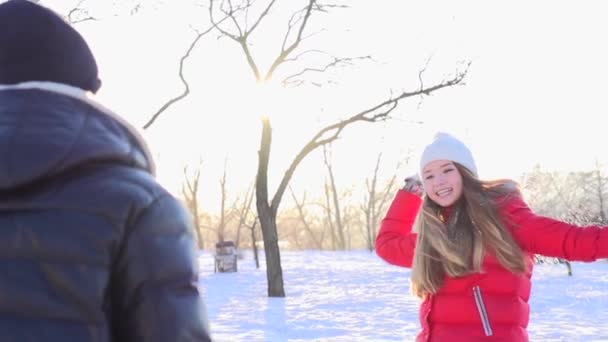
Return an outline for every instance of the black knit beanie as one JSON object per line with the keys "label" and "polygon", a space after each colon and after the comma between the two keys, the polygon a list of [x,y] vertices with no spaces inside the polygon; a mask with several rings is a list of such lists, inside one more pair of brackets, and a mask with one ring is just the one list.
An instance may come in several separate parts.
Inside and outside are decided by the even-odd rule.
{"label": "black knit beanie", "polygon": [[28,81],[49,81],[71,85],[94,93],[101,87],[101,82],[98,78],[98,71],[95,59],[89,47],[81,35],[62,18],[50,9],[38,5],[27,0],[11,0],[0,4],[0,84],[15,84]]}

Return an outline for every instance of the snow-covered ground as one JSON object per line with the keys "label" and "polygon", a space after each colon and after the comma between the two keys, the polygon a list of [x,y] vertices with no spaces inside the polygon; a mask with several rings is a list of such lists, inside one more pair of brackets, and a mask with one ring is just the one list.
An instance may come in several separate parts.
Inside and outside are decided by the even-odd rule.
{"label": "snow-covered ground", "polygon": [[[413,341],[419,330],[418,315],[418,300],[409,294],[409,270],[387,264],[374,254],[366,251],[343,252],[297,251],[285,251],[281,253],[286,294],[286,298],[268,298],[265,265],[262,258],[260,269],[256,269],[252,254],[246,252],[244,258],[238,262],[238,273],[214,273],[213,255],[202,251],[200,257],[201,275],[200,287],[207,303],[213,341]],[[594,263],[573,263],[573,277],[568,276],[564,265],[536,265],[535,270],[531,302],[532,312],[529,328],[530,340],[546,342],[557,341],[577,342],[608,341],[608,262],[603,261]]]}

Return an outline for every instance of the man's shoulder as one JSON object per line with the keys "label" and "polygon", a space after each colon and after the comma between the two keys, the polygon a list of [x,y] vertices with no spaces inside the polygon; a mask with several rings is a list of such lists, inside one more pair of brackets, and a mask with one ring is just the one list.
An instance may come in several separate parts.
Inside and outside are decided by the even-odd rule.
{"label": "man's shoulder", "polygon": [[156,197],[169,193],[155,178],[155,177],[146,170],[128,165],[112,164],[107,165],[90,166],[81,175],[82,179],[87,179],[93,184],[98,183],[111,188],[120,189],[124,190],[128,194],[140,194],[141,196]]}
{"label": "man's shoulder", "polygon": [[172,196],[148,171],[135,167],[117,164],[95,164],[65,172],[53,183],[57,195],[61,197],[56,200],[72,202],[74,206],[80,207],[84,206],[114,214],[122,213],[118,216],[127,216],[144,210],[160,197]]}

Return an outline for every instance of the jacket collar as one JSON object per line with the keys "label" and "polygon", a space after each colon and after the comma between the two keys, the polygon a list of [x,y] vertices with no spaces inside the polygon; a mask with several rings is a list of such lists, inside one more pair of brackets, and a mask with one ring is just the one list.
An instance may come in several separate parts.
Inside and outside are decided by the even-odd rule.
{"label": "jacket collar", "polygon": [[136,140],[141,147],[149,164],[150,171],[154,176],[156,173],[156,168],[152,154],[148,146],[139,129],[138,129],[113,111],[104,106],[92,98],[92,93],[86,91],[76,87],[60,83],[44,81],[29,81],[12,85],[0,84],[0,91],[6,90],[29,89],[37,89],[57,93],[77,99],[90,105],[95,108],[100,112],[110,117],[118,122],[127,129]]}

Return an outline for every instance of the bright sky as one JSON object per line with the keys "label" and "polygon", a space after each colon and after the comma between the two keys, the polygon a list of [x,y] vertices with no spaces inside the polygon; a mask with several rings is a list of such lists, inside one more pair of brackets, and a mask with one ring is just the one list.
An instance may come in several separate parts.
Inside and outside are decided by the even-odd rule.
{"label": "bright sky", "polygon": [[[456,70],[462,61],[473,61],[464,86],[439,92],[421,102],[415,99],[398,107],[397,120],[372,126],[360,124],[345,132],[334,148],[336,170],[343,185],[363,182],[373,169],[376,156],[380,150],[385,154],[385,176],[393,174],[396,163],[404,158],[408,149],[413,148],[415,156],[436,130],[448,130],[463,139],[475,153],[481,178],[517,177],[537,163],[548,169],[578,170],[592,168],[596,159],[608,162],[603,136],[608,105],[605,100],[604,82],[608,77],[608,51],[603,43],[608,27],[601,1],[512,1],[500,4],[483,1],[424,1],[381,0],[352,2],[352,9],[326,15],[315,22],[316,28],[327,27],[331,29],[311,39],[308,48],[324,48],[342,56],[373,55],[377,63],[366,62],[331,75],[342,83],[333,86],[285,91],[271,85],[269,91],[257,91],[242,53],[233,42],[210,35],[202,40],[186,66],[186,75],[192,86],[191,96],[167,112],[146,134],[158,157],[159,179],[174,189],[180,178],[183,163],[202,159],[208,187],[219,188],[218,181],[225,159],[228,164],[228,175],[236,186],[245,186],[254,177],[263,108],[269,108],[275,135],[271,163],[273,180],[281,176],[294,155],[320,126],[383,101],[389,94],[418,88],[418,71],[431,59],[424,76],[425,85],[435,83]],[[104,84],[98,98],[139,127],[169,98],[182,92],[177,73],[179,59],[194,35],[190,25],[202,30],[208,27],[205,11],[184,1],[158,1],[155,6],[146,5],[135,15],[103,16],[101,21],[78,24],[97,56]],[[284,23],[279,26],[261,26],[252,51],[264,68],[279,49]],[[325,176],[318,152],[308,158],[296,174],[295,182],[306,186]],[[272,104],[262,104],[260,93],[265,94]],[[50,5],[64,3],[68,0],[47,0]],[[400,172],[412,172],[417,169],[413,166]],[[97,8],[99,14],[109,10]]]}

